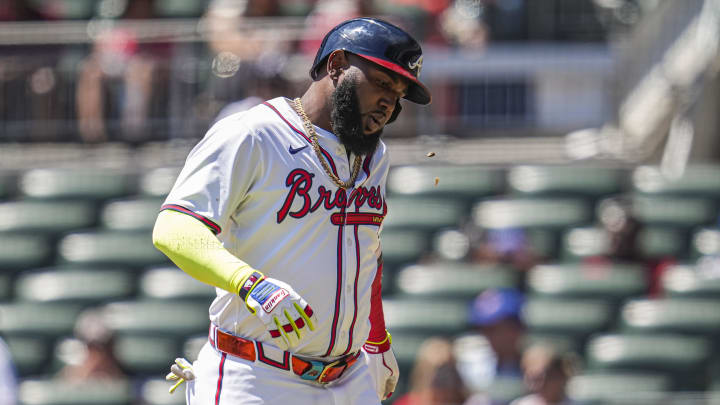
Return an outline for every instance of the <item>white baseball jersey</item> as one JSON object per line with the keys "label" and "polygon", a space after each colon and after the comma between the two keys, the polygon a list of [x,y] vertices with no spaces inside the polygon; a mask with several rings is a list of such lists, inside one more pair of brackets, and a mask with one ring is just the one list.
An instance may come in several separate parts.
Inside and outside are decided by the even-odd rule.
{"label": "white baseball jersey", "polygon": [[[374,154],[364,158],[354,189],[346,191],[334,184],[321,165],[301,119],[286,98],[276,98],[244,112],[233,114],[214,125],[190,153],[180,174],[163,207],[187,213],[204,222],[231,253],[268,276],[286,282],[305,299],[315,312],[320,322],[315,331],[309,331],[294,352],[308,356],[336,357],[359,350],[367,338],[370,328],[369,320],[371,287],[378,266],[380,229],[386,212],[385,185],[389,165],[385,145],[380,141]],[[217,288],[217,297],[210,306],[210,320],[222,329],[272,346],[273,341],[262,322],[248,311],[243,301],[235,294]],[[345,148],[334,134],[315,126],[324,159],[340,179],[349,180],[354,155],[348,156]]]}

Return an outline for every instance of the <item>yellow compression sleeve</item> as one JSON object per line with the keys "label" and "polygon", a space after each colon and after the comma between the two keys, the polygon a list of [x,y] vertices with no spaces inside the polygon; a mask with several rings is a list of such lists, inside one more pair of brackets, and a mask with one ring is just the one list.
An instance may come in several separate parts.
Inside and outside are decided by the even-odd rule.
{"label": "yellow compression sleeve", "polygon": [[153,231],[153,245],[165,254],[181,269],[193,277],[200,281],[236,294],[249,276],[256,270],[246,263],[236,257],[223,247],[218,239],[204,224],[188,215],[176,211],[164,210],[158,216]]}

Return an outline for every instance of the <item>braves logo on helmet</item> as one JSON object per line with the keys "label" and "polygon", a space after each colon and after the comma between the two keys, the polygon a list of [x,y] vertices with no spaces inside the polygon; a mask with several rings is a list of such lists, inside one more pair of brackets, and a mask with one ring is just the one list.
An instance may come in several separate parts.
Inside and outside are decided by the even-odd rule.
{"label": "braves logo on helmet", "polygon": [[408,68],[414,72],[417,77],[419,77],[421,72],[423,61],[423,57],[421,54],[415,61],[411,62],[408,63]]}

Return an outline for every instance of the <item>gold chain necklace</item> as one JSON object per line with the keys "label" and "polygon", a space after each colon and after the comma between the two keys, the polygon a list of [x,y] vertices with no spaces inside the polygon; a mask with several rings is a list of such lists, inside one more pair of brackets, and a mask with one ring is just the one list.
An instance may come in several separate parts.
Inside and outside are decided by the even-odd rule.
{"label": "gold chain necklace", "polygon": [[322,154],[318,141],[318,136],[313,127],[313,125],[303,108],[300,98],[294,98],[294,107],[296,111],[301,117],[306,131],[311,136],[311,144],[322,166],[327,174],[336,185],[344,189],[349,189],[353,188],[359,173],[362,160],[360,156],[356,156],[353,165],[353,169],[351,177],[348,182],[344,182],[334,174]]}

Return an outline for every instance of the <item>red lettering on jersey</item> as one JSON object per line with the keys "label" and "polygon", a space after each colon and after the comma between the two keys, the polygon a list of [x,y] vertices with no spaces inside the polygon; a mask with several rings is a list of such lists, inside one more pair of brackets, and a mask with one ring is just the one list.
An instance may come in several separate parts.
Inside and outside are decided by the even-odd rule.
{"label": "red lettering on jersey", "polygon": [[[366,188],[362,186],[352,191],[349,198],[345,189],[337,188],[334,193],[321,184],[317,189],[317,196],[314,201],[310,194],[313,183],[312,179],[314,175],[304,170],[298,168],[290,172],[286,179],[285,183],[289,190],[281,209],[277,213],[277,222],[280,223],[285,220],[288,215],[294,218],[300,218],[323,207],[327,210],[349,208],[354,204],[358,210],[366,204],[372,208],[384,210],[382,216],[385,216],[384,203],[380,186]],[[297,197],[302,203],[302,207],[293,212],[290,211]]]}
{"label": "red lettering on jersey", "polygon": [[[308,192],[312,185],[312,179],[313,175],[302,169],[294,169],[288,176],[286,180],[286,186],[291,187],[290,190],[282,207],[277,213],[277,222],[280,223],[284,220],[289,213],[291,217],[299,218],[305,216],[310,208],[311,199]],[[303,206],[299,211],[288,213],[296,196],[301,196],[304,200]]]}

